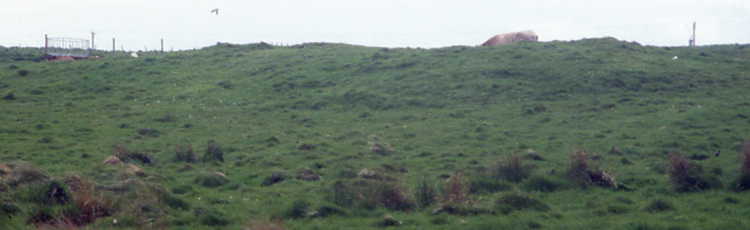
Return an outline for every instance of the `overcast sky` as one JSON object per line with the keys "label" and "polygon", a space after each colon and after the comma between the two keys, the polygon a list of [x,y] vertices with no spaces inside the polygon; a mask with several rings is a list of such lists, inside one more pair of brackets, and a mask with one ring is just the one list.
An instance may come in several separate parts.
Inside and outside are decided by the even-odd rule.
{"label": "overcast sky", "polygon": [[[160,49],[160,39],[164,39],[165,50],[179,50],[199,48],[225,42],[244,44],[262,41],[275,44],[298,44],[308,42],[342,43],[381,47],[420,47],[425,48],[480,44],[495,34],[531,29],[539,35],[540,41],[573,40],[611,36],[620,40],[635,41],[644,45],[665,46],[686,46],[691,35],[692,23],[697,21],[696,38],[698,45],[750,43],[750,0],[629,0],[625,1],[591,0],[541,1],[461,0],[266,0],[262,1],[246,0],[0,0],[0,46],[44,47],[44,36],[91,39],[91,31],[96,33],[94,42],[97,49],[112,50],[112,39],[116,37],[116,48],[128,50]],[[219,15],[210,12],[218,7]]]}

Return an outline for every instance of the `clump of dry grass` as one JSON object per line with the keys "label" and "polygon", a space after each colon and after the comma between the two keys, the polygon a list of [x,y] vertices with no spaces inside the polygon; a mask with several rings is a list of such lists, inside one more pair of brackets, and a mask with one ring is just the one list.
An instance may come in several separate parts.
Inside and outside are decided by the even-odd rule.
{"label": "clump of dry grass", "polygon": [[118,144],[113,147],[115,152],[115,156],[119,158],[122,162],[128,162],[131,160],[136,160],[144,164],[148,164],[152,163],[152,160],[148,154],[149,153],[142,153],[138,152],[130,151],[123,145],[122,144]]}
{"label": "clump of dry grass", "polygon": [[465,182],[462,177],[462,173],[456,171],[446,182],[443,192],[443,197],[442,201],[446,203],[450,203],[467,204],[468,202],[466,195],[469,189],[468,183]]}
{"label": "clump of dry grass", "polygon": [[73,198],[73,204],[75,208],[69,213],[65,213],[63,218],[67,220],[66,222],[72,223],[78,226],[83,226],[93,222],[95,219],[111,215],[112,201],[104,196],[103,192],[96,192],[94,189],[93,183],[76,175],[67,175],[64,180],[72,194]]}
{"label": "clump of dry grass", "polygon": [[568,171],[568,175],[572,178],[575,184],[582,188],[585,188],[592,184],[603,187],[617,186],[614,179],[607,170],[603,170],[597,166],[593,169],[589,169],[589,162],[585,152],[582,150],[576,150],[571,155],[571,159]]}
{"label": "clump of dry grass", "polygon": [[376,179],[360,179],[352,181],[337,180],[331,187],[331,193],[325,198],[340,206],[350,206],[355,204],[366,209],[372,209],[378,206],[384,207],[391,210],[402,211],[412,210],[416,205],[411,196],[411,191],[407,190],[405,185],[397,179],[385,179],[380,178]]}
{"label": "clump of dry grass", "polygon": [[667,155],[670,163],[670,166],[667,172],[672,183],[675,191],[680,192],[692,192],[710,188],[710,185],[703,179],[701,167],[691,163],[691,161],[677,152],[672,152]]}

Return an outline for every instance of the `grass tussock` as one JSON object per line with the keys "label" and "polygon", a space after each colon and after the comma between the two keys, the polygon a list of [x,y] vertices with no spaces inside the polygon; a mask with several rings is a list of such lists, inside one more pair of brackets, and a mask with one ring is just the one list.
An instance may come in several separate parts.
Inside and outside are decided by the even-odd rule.
{"label": "grass tussock", "polygon": [[694,192],[711,188],[712,184],[705,180],[703,175],[702,168],[698,165],[694,164],[687,158],[677,152],[667,153],[667,157],[669,160],[669,168],[666,170],[672,184],[673,188],[676,192]]}
{"label": "grass tussock", "polygon": [[455,172],[445,183],[443,187],[443,191],[442,202],[449,203],[468,204],[467,194],[469,190],[468,184],[464,180],[461,172]]}
{"label": "grass tussock", "polygon": [[213,140],[209,140],[208,142],[206,151],[202,159],[203,162],[224,162],[223,151],[223,149]]}
{"label": "grass tussock", "polygon": [[422,178],[418,183],[417,187],[415,190],[415,198],[420,207],[429,207],[437,202],[438,193],[435,187],[434,183],[426,178]]}
{"label": "grass tussock", "polygon": [[582,150],[576,150],[570,155],[571,157],[569,165],[568,174],[576,185],[582,188],[586,188],[591,185],[594,185],[604,187],[616,186],[616,182],[609,172],[601,169],[598,165],[591,169],[590,168],[590,164],[585,152]]}
{"label": "grass tussock", "polygon": [[503,159],[498,160],[491,171],[492,176],[495,178],[504,180],[515,183],[518,183],[525,179],[529,177],[534,167],[529,165],[524,165],[520,157],[516,153],[511,153]]}
{"label": "grass tussock", "polygon": [[182,162],[193,163],[197,162],[197,159],[195,155],[191,144],[188,143],[184,145],[175,145],[175,161]]}
{"label": "grass tussock", "polygon": [[125,146],[121,144],[118,144],[113,147],[115,152],[115,156],[119,158],[122,162],[124,162],[128,163],[132,161],[136,161],[143,164],[151,164],[152,160],[148,153],[144,152],[140,152],[132,151],[128,150]]}
{"label": "grass tussock", "polygon": [[64,218],[69,222],[79,226],[87,225],[93,222],[98,218],[105,217],[112,214],[112,200],[108,198],[100,191],[95,191],[94,188],[93,183],[88,180],[75,175],[68,175],[65,179],[65,183],[72,193],[74,209],[64,214]]}
{"label": "grass tussock", "polygon": [[417,205],[414,201],[409,190],[406,189],[404,184],[396,180],[370,180],[360,179],[350,181],[340,180],[335,181],[331,187],[331,191],[326,197],[327,200],[337,205],[344,207],[348,207],[357,206],[369,210],[379,207],[383,207],[390,210],[399,211],[404,211],[413,210]]}

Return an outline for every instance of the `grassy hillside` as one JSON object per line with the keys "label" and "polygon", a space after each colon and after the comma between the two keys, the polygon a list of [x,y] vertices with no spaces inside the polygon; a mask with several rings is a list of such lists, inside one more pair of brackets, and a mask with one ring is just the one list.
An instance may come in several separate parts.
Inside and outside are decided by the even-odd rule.
{"label": "grassy hillside", "polygon": [[219,44],[199,50],[164,53],[141,53],[138,59],[123,53],[101,53],[101,60],[38,62],[39,49],[0,48],[0,164],[2,210],[0,224],[16,228],[84,226],[95,228],[256,229],[339,229],[395,227],[413,229],[737,229],[750,224],[742,176],[750,172],[742,167],[743,143],[750,135],[750,50],[747,45],[692,47],[648,47],[607,38],[567,42],[521,43],[491,47],[451,47],[436,49],[392,49],[316,43],[281,48],[265,44]]}

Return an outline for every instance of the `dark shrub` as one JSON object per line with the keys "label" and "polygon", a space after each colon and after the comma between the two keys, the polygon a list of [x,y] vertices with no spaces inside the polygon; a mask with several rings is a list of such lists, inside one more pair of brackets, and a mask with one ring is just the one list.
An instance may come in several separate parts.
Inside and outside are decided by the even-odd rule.
{"label": "dark shrub", "polygon": [[27,76],[29,73],[29,71],[24,69],[22,69],[18,71],[18,75],[24,77],[22,76]]}
{"label": "dark shrub", "polygon": [[383,181],[376,189],[377,192],[373,198],[378,201],[386,208],[391,210],[402,211],[406,211],[414,208],[415,204],[412,200],[408,199],[408,196],[404,193],[406,192],[402,184],[397,181],[387,182],[389,181]]}
{"label": "dark shrub", "polygon": [[524,179],[528,178],[532,170],[532,166],[523,165],[520,158],[515,154],[511,153],[504,159],[497,161],[497,162],[492,172],[495,178],[502,179],[507,181],[516,183],[520,182]]}
{"label": "dark shrub", "polygon": [[218,146],[214,140],[209,140],[208,142],[207,149],[202,159],[203,162],[214,161],[224,162],[223,153],[223,152],[222,148]]}
{"label": "dark shrub", "polygon": [[48,183],[44,196],[45,195],[46,199],[53,204],[58,204],[63,205],[68,203],[70,199],[70,197],[69,193],[65,187],[60,183],[55,180],[53,180]]}
{"label": "dark shrub", "polygon": [[9,93],[7,94],[0,99],[7,100],[13,100],[17,99],[15,95],[13,93]]}
{"label": "dark shrub", "polygon": [[215,188],[223,185],[230,181],[228,179],[223,173],[217,172],[204,172],[196,177],[195,182],[198,185],[204,187],[211,188]]}

